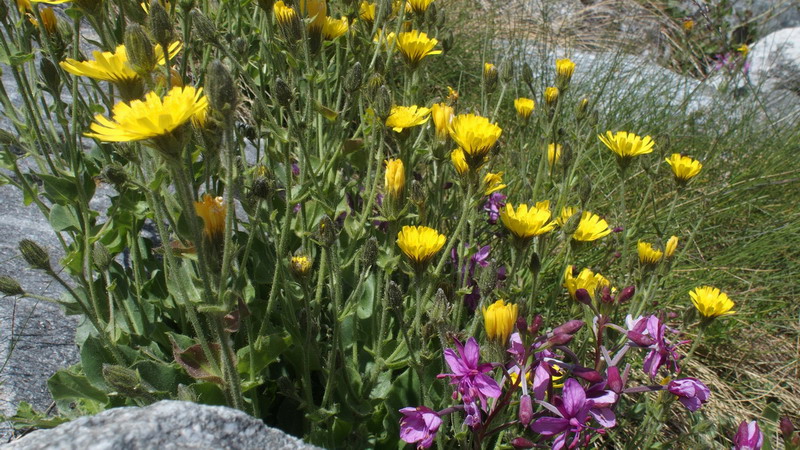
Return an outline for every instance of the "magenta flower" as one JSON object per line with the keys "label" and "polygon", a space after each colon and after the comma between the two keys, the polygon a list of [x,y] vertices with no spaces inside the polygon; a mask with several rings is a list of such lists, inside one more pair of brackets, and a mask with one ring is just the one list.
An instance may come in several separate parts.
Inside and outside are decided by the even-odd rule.
{"label": "magenta flower", "polygon": [[416,408],[408,407],[399,410],[404,416],[400,421],[400,438],[407,443],[417,443],[417,449],[427,448],[431,446],[442,421],[438,414],[429,408],[424,406],[420,406]]}
{"label": "magenta flower", "polygon": [[673,344],[668,341],[665,336],[667,330],[675,332],[669,329],[657,316],[653,315],[647,318],[639,318],[632,322],[627,319],[629,328],[628,334],[628,338],[637,346],[650,349],[650,353],[645,357],[643,367],[644,371],[649,375],[651,379],[656,379],[659,369],[664,366],[667,366],[669,370],[678,373],[679,369],[677,362],[681,357],[676,348],[684,342],[680,342]]}
{"label": "magenta flower", "polygon": [[444,350],[444,356],[446,361],[453,373],[449,374],[439,374],[437,378],[451,377],[450,383],[458,386],[453,398],[460,394],[465,404],[473,403],[476,398],[481,400],[482,405],[485,410],[487,398],[498,398],[501,394],[501,390],[497,382],[485,374],[493,369],[494,365],[490,363],[479,364],[480,350],[478,342],[471,336],[465,346],[455,339],[455,343],[458,353],[449,348]]}
{"label": "magenta flower", "polygon": [[710,390],[701,382],[694,378],[684,378],[671,381],[667,386],[667,390],[671,393],[679,397],[679,401],[688,409],[693,412],[699,409],[708,399],[710,395]]}
{"label": "magenta flower", "polygon": [[486,202],[483,207],[484,211],[488,212],[488,220],[489,224],[495,225],[500,215],[500,211],[505,205],[505,201],[508,197],[500,192],[496,192],[489,195]]}
{"label": "magenta flower", "polygon": [[547,437],[556,436],[552,446],[552,450],[559,450],[565,448],[574,448],[579,445],[581,438],[581,433],[588,428],[585,424],[589,418],[589,411],[593,405],[592,401],[587,401],[586,394],[582,386],[575,380],[570,378],[565,382],[562,393],[562,397],[555,397],[552,407],[561,417],[541,417],[530,426],[533,431]]}
{"label": "magenta flower", "polygon": [[607,385],[606,381],[601,381],[590,386],[586,391],[587,401],[592,403],[589,413],[599,424],[605,428],[613,428],[616,424],[616,417],[611,407],[616,403],[619,397],[613,390],[606,389]]}
{"label": "magenta flower", "polygon": [[763,435],[756,421],[755,420],[749,422],[743,421],[738,428],[738,430],[733,440],[734,445],[733,450],[760,450],[763,445]]}

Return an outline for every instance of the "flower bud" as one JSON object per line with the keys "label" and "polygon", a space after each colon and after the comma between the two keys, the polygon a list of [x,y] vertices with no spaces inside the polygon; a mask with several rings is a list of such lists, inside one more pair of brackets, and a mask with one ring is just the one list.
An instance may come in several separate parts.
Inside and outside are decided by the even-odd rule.
{"label": "flower bud", "polygon": [[114,185],[115,189],[118,191],[124,190],[123,189],[128,180],[127,174],[121,166],[115,164],[105,167],[101,173],[101,178],[106,181]]}
{"label": "flower bud", "polygon": [[232,76],[226,67],[218,60],[212,61],[207,69],[206,89],[211,107],[216,111],[221,113],[222,117],[226,118],[225,122],[232,123],[233,111],[235,110],[237,102],[237,88]]}
{"label": "flower bud", "polygon": [[291,89],[287,83],[281,78],[276,78],[274,88],[274,92],[279,104],[285,108],[287,108],[290,106],[293,99],[293,94]]}
{"label": "flower bud", "polygon": [[325,215],[322,219],[319,224],[318,233],[319,238],[322,245],[327,247],[331,245],[335,242],[336,238],[336,234],[335,225],[329,216]]}
{"label": "flower bud", "polygon": [[616,299],[619,304],[623,304],[629,300],[634,296],[635,292],[635,285],[631,285],[626,287],[618,294]]}
{"label": "flower bud", "polygon": [[794,426],[792,422],[788,416],[781,416],[779,423],[779,428],[781,433],[784,440],[788,440],[792,438],[795,430]]}
{"label": "flower bud", "polygon": [[501,64],[500,71],[500,79],[505,83],[512,81],[514,74],[514,70],[513,65],[509,61],[505,61]]}
{"label": "flower bud", "polygon": [[497,261],[491,260],[488,265],[481,270],[479,282],[478,284],[480,292],[483,297],[489,297],[496,286],[498,281],[497,270]]}
{"label": "flower bud", "polygon": [[568,343],[572,340],[573,336],[568,334],[555,334],[546,341],[550,346],[554,346],[563,345]]}
{"label": "flower bud", "polygon": [[511,441],[511,445],[516,449],[530,449],[535,447],[535,444],[531,441],[525,438],[521,437],[516,437]]}
{"label": "flower bud", "polygon": [[403,310],[403,294],[401,289],[399,285],[391,280],[387,288],[387,295],[389,302],[389,306],[393,309],[399,314],[402,314]]}
{"label": "flower bud", "polygon": [[110,265],[113,260],[113,258],[106,247],[100,242],[96,242],[93,246],[92,253],[95,265],[102,271],[107,269]]}
{"label": "flower bud", "polygon": [[405,169],[402,160],[398,159],[391,159],[386,161],[385,178],[385,191],[388,196],[395,201],[399,201],[401,198],[405,188]]}
{"label": "flower bud", "polygon": [[268,199],[272,191],[269,180],[265,177],[259,175],[253,182],[251,187],[250,194],[255,197],[261,199]]}
{"label": "flower bud", "polygon": [[13,296],[20,295],[24,294],[24,291],[16,280],[10,277],[6,276],[0,276],[0,293],[7,296]]}
{"label": "flower bud", "polygon": [[588,175],[583,178],[583,182],[581,184],[579,188],[579,197],[581,201],[582,206],[585,206],[589,202],[593,188],[591,177],[590,178]]}
{"label": "flower bud", "polygon": [[533,416],[533,412],[532,401],[530,395],[522,395],[520,399],[519,410],[519,420],[523,425],[527,426],[531,421]]}
{"label": "flower bud", "polygon": [[35,269],[50,271],[51,267],[49,255],[44,249],[35,242],[24,238],[18,245],[21,253],[26,262]]}
{"label": "flower bud", "polygon": [[560,334],[562,333],[571,335],[575,333],[579,330],[584,326],[584,322],[581,320],[571,320],[566,322],[560,326],[555,328],[551,334]]}
{"label": "flower bud", "polygon": [[444,53],[445,53],[449,52],[453,45],[454,37],[452,32],[448,30],[443,35],[441,39],[442,47]]}
{"label": "flower bud", "polygon": [[492,93],[495,89],[497,83],[498,77],[498,73],[497,69],[495,65],[487,62],[488,63],[484,63],[483,77],[483,81],[485,89],[487,93]]}
{"label": "flower bud", "polygon": [[607,387],[615,393],[620,394],[624,388],[624,384],[620,375],[619,370],[616,366],[612,366],[607,369]]}
{"label": "flower bud", "polygon": [[310,272],[313,265],[313,261],[307,256],[301,254],[290,258],[290,270],[292,274],[298,278],[303,278],[307,276]]}
{"label": "flower bud", "polygon": [[237,55],[242,58],[246,58],[248,54],[249,46],[248,41],[241,37],[237,37],[232,44],[233,52]]}
{"label": "flower bud", "polygon": [[377,260],[378,248],[378,244],[377,239],[373,236],[366,241],[362,250],[361,259],[362,265],[362,269],[366,270],[374,266]]}
{"label": "flower bud", "polygon": [[523,64],[522,71],[522,77],[524,82],[529,85],[532,85],[533,81],[533,74],[531,66],[527,63],[527,62]]}
{"label": "flower bud", "polygon": [[516,329],[521,333],[526,333],[528,328],[528,325],[526,320],[523,316],[519,316],[517,319],[516,324]]}
{"label": "flower bud", "polygon": [[545,102],[546,105],[551,108],[555,107],[559,97],[559,89],[556,87],[547,87],[544,94]]}
{"label": "flower bud", "polygon": [[426,197],[427,195],[421,183],[416,180],[412,180],[411,185],[410,192],[410,196],[413,203],[419,208],[423,207],[426,202]]}
{"label": "flower bud", "polygon": [[103,364],[102,371],[102,375],[107,385],[124,396],[134,398],[152,398],[152,394],[150,394],[150,386],[145,383],[141,378],[138,372],[122,366],[117,365]]}
{"label": "flower bud", "polygon": [[586,305],[591,305],[592,303],[592,299],[589,293],[586,289],[580,288],[582,289],[577,289],[575,293],[575,299],[581,303],[585,304]]}
{"label": "flower bud", "polygon": [[169,44],[174,40],[174,34],[175,34],[172,20],[167,12],[158,0],[153,0],[150,5],[150,10],[149,14],[150,22],[150,28],[155,41],[160,44],[165,51],[169,48]]}
{"label": "flower bud", "polygon": [[51,60],[43,57],[40,61],[40,70],[44,84],[53,96],[60,96],[60,76],[58,70]]}
{"label": "flower bud", "polygon": [[198,399],[197,400],[197,396],[191,388],[181,383],[177,387],[177,400],[191,402],[196,403]]}
{"label": "flower bud", "polygon": [[378,90],[373,106],[376,116],[383,122],[385,122],[391,111],[393,103],[392,93],[386,85],[382,85]]}
{"label": "flower bud", "polygon": [[124,38],[124,42],[129,62],[132,68],[140,75],[146,75],[154,71],[157,65],[153,44],[144,29],[139,24],[130,24],[127,28]]}
{"label": "flower bud", "polygon": [[360,62],[356,62],[350,69],[347,74],[345,79],[344,86],[345,92],[352,93],[358,90],[361,86],[363,82],[363,71],[362,66]]}
{"label": "flower bud", "polygon": [[583,367],[574,367],[571,371],[573,375],[587,381],[591,383],[597,383],[602,381],[603,377],[600,373],[592,369],[587,368]]}
{"label": "flower bud", "polygon": [[543,322],[543,319],[541,315],[537,314],[538,315],[535,315],[528,329],[528,332],[532,335],[537,335],[540,329]]}
{"label": "flower bud", "polygon": [[195,8],[190,12],[194,31],[198,34],[202,41],[206,42],[215,46],[219,46],[218,34],[214,23],[204,14],[200,10]]}
{"label": "flower bud", "polygon": [[533,252],[529,265],[529,268],[531,272],[532,272],[534,276],[538,276],[541,270],[541,262],[539,256],[537,252]]}

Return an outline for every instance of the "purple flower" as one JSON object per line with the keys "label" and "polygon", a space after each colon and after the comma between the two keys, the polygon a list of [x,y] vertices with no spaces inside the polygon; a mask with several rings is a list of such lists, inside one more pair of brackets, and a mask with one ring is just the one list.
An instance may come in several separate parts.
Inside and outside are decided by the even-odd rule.
{"label": "purple flower", "polygon": [[629,327],[628,338],[637,346],[651,349],[650,353],[645,357],[643,367],[644,371],[649,375],[651,379],[656,379],[659,369],[663,366],[668,366],[669,369],[677,373],[680,371],[676,361],[681,357],[676,348],[684,342],[680,342],[673,344],[666,340],[665,335],[667,330],[673,331],[663,324],[657,316],[653,315],[647,318],[641,318],[634,320],[625,319]]}
{"label": "purple flower", "polygon": [[701,382],[694,378],[684,378],[671,381],[668,385],[667,390],[671,393],[679,397],[679,401],[688,409],[693,412],[699,409],[703,403],[707,401],[710,395],[710,390]]}
{"label": "purple flower", "polygon": [[[560,417],[541,417],[530,426],[533,431],[547,437],[556,436],[551,449],[575,448],[579,444],[581,433],[587,428],[585,424],[588,419],[592,403],[587,401],[586,394],[582,386],[575,379],[569,379],[565,382],[561,397],[556,397],[553,405]],[[574,435],[570,441],[570,434]]]}
{"label": "purple flower", "polygon": [[455,344],[458,351],[458,355],[451,347],[444,350],[444,357],[453,374],[439,374],[437,378],[451,377],[450,383],[458,386],[452,397],[456,398],[459,393],[465,404],[473,403],[476,398],[481,400],[482,406],[486,409],[486,398],[498,398],[501,394],[501,390],[497,382],[485,374],[493,369],[494,365],[490,363],[478,364],[480,353],[479,345],[474,338],[470,337],[465,346],[455,339]]}
{"label": "purple flower", "polygon": [[499,217],[501,208],[505,207],[505,201],[508,197],[500,192],[496,192],[489,195],[486,202],[483,207],[484,211],[488,212],[488,222],[493,225],[496,224]]}
{"label": "purple flower", "polygon": [[761,450],[763,443],[763,435],[756,421],[755,420],[749,422],[743,421],[738,428],[738,430],[733,440],[734,445],[733,450]]}
{"label": "purple flower", "polygon": [[426,448],[431,446],[442,421],[438,414],[429,408],[424,406],[420,406],[416,408],[408,407],[399,410],[404,416],[400,421],[400,438],[407,443],[417,443],[417,449]]}
{"label": "purple flower", "polygon": [[616,418],[614,413],[611,408],[617,401],[620,396],[612,390],[606,390],[607,381],[601,381],[590,386],[586,391],[587,401],[591,402],[592,406],[589,412],[600,425],[606,428],[610,428],[616,426]]}
{"label": "purple flower", "polygon": [[300,168],[298,164],[296,163],[292,163],[291,170],[293,175],[295,176],[299,176],[300,174]]}

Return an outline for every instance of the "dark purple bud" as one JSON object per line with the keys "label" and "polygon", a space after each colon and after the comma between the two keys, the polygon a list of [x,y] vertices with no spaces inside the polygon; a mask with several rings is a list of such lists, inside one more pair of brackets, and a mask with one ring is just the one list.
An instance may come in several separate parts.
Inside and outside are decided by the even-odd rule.
{"label": "dark purple bud", "polygon": [[795,429],[791,421],[788,416],[784,416],[780,418],[779,424],[779,428],[784,439],[787,440],[791,438],[794,433]]}
{"label": "dark purple bud", "polygon": [[734,445],[733,450],[761,450],[763,443],[763,435],[756,421],[755,420],[750,422],[744,421],[741,423],[733,440]]}
{"label": "dark purple bud", "polygon": [[612,366],[607,369],[607,387],[615,393],[620,394],[624,388],[624,384],[622,380],[620,375],[619,370],[616,366]]}
{"label": "dark purple bud", "polygon": [[507,278],[506,273],[506,267],[504,266],[500,266],[497,271],[497,280],[499,281],[503,281]]}
{"label": "dark purple bud", "polygon": [[598,372],[592,369],[581,367],[576,367],[572,369],[572,374],[591,383],[597,383],[603,380],[602,375]]}
{"label": "dark purple bud", "polygon": [[511,445],[516,449],[529,449],[534,448],[535,444],[533,442],[522,437],[516,437],[518,438],[514,438],[511,442]]}
{"label": "dark purple bud", "polygon": [[618,251],[614,253],[613,257],[614,259],[618,259],[621,258],[622,255],[621,252]]}
{"label": "dark purple bud", "polygon": [[622,304],[630,300],[634,296],[635,292],[635,285],[631,285],[626,287],[618,294],[617,299],[618,304]]}
{"label": "dark purple bud", "polygon": [[295,176],[299,176],[300,174],[300,168],[298,164],[294,163],[293,163],[291,167],[292,173]]}
{"label": "dark purple bud", "polygon": [[558,334],[567,334],[571,335],[575,333],[579,330],[584,326],[584,322],[581,320],[571,320],[555,328],[552,333],[555,335]]}
{"label": "dark purple bud", "polygon": [[675,312],[668,312],[667,314],[667,318],[671,320],[679,317],[679,314]]}
{"label": "dark purple bud", "polygon": [[521,316],[517,318],[516,327],[519,332],[524,333],[526,332],[528,327],[526,319]]}
{"label": "dark purple bud", "polygon": [[567,344],[572,340],[573,336],[568,334],[562,334],[556,334],[549,338],[547,342],[551,345],[555,346]]}
{"label": "dark purple bud", "polygon": [[622,232],[624,230],[623,227],[618,227],[620,226],[613,228],[612,232],[617,233]]}
{"label": "dark purple bud", "polygon": [[575,295],[576,300],[586,305],[591,305],[592,301],[592,299],[589,293],[586,289],[581,288],[576,290]]}
{"label": "dark purple bud", "polygon": [[648,347],[654,344],[655,340],[649,336],[636,331],[627,331],[628,338],[636,344],[643,347]]}
{"label": "dark purple bud", "polygon": [[542,316],[538,314],[536,315],[535,315],[528,329],[529,333],[532,335],[537,335],[542,324],[543,320]]}
{"label": "dark purple bud", "polygon": [[450,189],[453,185],[453,183],[452,182],[448,182],[444,184],[443,189],[445,190]]}
{"label": "dark purple bud", "polygon": [[532,419],[533,413],[532,401],[530,395],[524,395],[520,397],[519,414],[519,420],[522,424],[526,426],[530,423]]}
{"label": "dark purple bud", "polygon": [[605,303],[606,304],[610,304],[614,302],[614,299],[611,294],[611,290],[609,286],[603,286],[602,290],[601,291],[601,302]]}

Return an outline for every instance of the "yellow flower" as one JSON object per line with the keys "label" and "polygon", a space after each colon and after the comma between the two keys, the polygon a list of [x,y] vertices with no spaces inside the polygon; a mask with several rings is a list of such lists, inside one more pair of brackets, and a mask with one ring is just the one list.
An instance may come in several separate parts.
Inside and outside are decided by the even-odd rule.
{"label": "yellow flower", "polygon": [[464,175],[469,169],[465,158],[464,153],[459,147],[451,152],[451,161],[456,171],[460,175]]}
{"label": "yellow flower", "polygon": [[412,69],[416,67],[422,59],[429,55],[434,55],[441,54],[442,50],[433,50],[438,42],[436,38],[429,38],[427,34],[416,30],[406,32],[401,32],[397,37],[397,47],[406,62]]}
{"label": "yellow flower", "polygon": [[386,120],[385,125],[391,128],[396,132],[401,132],[406,128],[417,126],[426,123],[430,117],[430,108],[414,106],[396,106],[392,107],[390,114]]}
{"label": "yellow flower", "polygon": [[563,368],[556,364],[552,364],[551,368],[553,372],[551,379],[553,384],[553,388],[558,389],[564,387],[564,379],[566,374]]}
{"label": "yellow flower", "polygon": [[544,94],[546,106],[554,106],[558,99],[559,95],[559,89],[556,87],[547,87]]}
{"label": "yellow flower", "polygon": [[92,133],[84,134],[105,142],[128,142],[160,137],[169,134],[198,114],[203,112],[208,106],[207,98],[202,95],[202,88],[197,89],[190,87],[174,87],[162,99],[154,92],[147,93],[144,100],[133,100],[129,104],[122,102],[117,103],[113,109],[113,121],[99,114],[95,116],[95,122],[91,126]]}
{"label": "yellow flower", "polygon": [[466,161],[472,170],[475,170],[483,164],[486,157],[491,149],[499,138],[502,132],[501,128],[495,124],[491,123],[487,118],[471,114],[462,114],[454,117],[449,127],[450,135],[457,145],[463,150]]}
{"label": "yellow flower", "polygon": [[393,47],[396,39],[396,35],[395,32],[390,32],[386,35],[380,27],[376,32],[372,42],[378,43],[381,47],[385,48],[389,48]]}
{"label": "yellow flower", "polygon": [[330,17],[326,17],[324,25],[322,29],[322,33],[325,39],[332,40],[345,34],[349,29],[349,23],[347,17],[343,17],[339,19],[334,19]]}
{"label": "yellow flower", "polygon": [[428,262],[435,254],[441,250],[446,241],[446,237],[434,229],[423,226],[404,226],[398,234],[397,243],[405,255],[416,265],[420,266]]}
{"label": "yellow flower", "polygon": [[742,44],[741,46],[737,48],[737,51],[741,54],[743,58],[746,58],[750,50],[748,45],[746,44]]}
{"label": "yellow flower", "polygon": [[407,0],[407,6],[416,14],[424,14],[430,5],[434,0]]}
{"label": "yellow flower", "polygon": [[67,3],[72,2],[72,0],[30,0],[31,3],[43,3],[51,5],[55,5]]}
{"label": "yellow flower", "polygon": [[606,236],[611,233],[608,223],[603,219],[596,215],[585,210],[582,215],[577,228],[573,235],[573,239],[586,242],[596,240]]}
{"label": "yellow flower", "polygon": [[621,131],[614,134],[610,131],[607,131],[606,136],[598,135],[598,138],[611,150],[618,155],[619,158],[625,159],[640,155],[651,153],[653,150],[654,142],[649,135],[642,138],[632,133]]}
{"label": "yellow flower", "polygon": [[498,75],[496,66],[494,64],[487,62],[484,63],[483,74],[484,78],[488,80],[496,79],[497,75]]}
{"label": "yellow flower", "polygon": [[226,209],[223,197],[215,197],[209,194],[204,194],[201,202],[195,202],[196,214],[202,218],[204,223],[203,231],[206,236],[213,238],[219,236],[225,228]]}
{"label": "yellow flower", "polygon": [[654,265],[658,263],[662,258],[664,254],[661,250],[656,249],[652,244],[642,241],[638,241],[637,248],[639,259],[642,264],[647,264]]}
{"label": "yellow flower", "polygon": [[677,153],[673,153],[670,157],[664,160],[671,166],[675,178],[680,182],[685,182],[699,174],[702,168],[702,163],[687,156],[683,156]]}
{"label": "yellow flower", "polygon": [[730,315],[736,312],[731,310],[735,304],[728,298],[727,294],[723,293],[717,288],[709,286],[697,287],[689,293],[692,299],[693,304],[704,318],[709,319],[724,315]]}
{"label": "yellow flower", "polygon": [[448,128],[454,115],[454,108],[444,103],[437,103],[432,106],[431,110],[437,138],[445,140],[449,137]]}
{"label": "yellow flower", "polygon": [[522,97],[524,98],[518,98],[514,100],[514,106],[516,110],[518,117],[522,119],[527,121],[531,115],[535,107],[535,103],[533,99]]}
{"label": "yellow flower", "polygon": [[576,291],[579,289],[585,289],[589,294],[592,299],[594,299],[597,291],[603,287],[610,286],[610,282],[599,273],[595,274],[591,269],[585,268],[578,273],[573,265],[569,265],[565,270],[563,287],[567,289],[571,297],[576,300]]}
{"label": "yellow flower", "polygon": [[386,194],[395,198],[400,198],[403,192],[405,184],[405,173],[403,161],[399,159],[386,160],[385,185]]}
{"label": "yellow flower", "polygon": [[305,17],[311,19],[311,23],[308,26],[309,30],[319,32],[322,30],[326,23],[327,15],[327,6],[325,0],[298,0],[298,5],[300,13]]}
{"label": "yellow flower", "polygon": [[32,7],[30,1],[28,0],[16,0],[17,7],[20,13],[24,13],[26,11],[32,11]]}
{"label": "yellow flower", "polygon": [[[66,71],[74,75],[87,77],[99,80],[120,83],[127,83],[140,78],[129,63],[126,49],[124,45],[118,45],[114,53],[93,51],[94,60],[84,61],[79,61],[69,58],[59,64]],[[173,41],[169,48],[170,59],[174,58],[182,48],[182,43]],[[165,64],[165,59],[160,45],[155,45],[154,50],[157,62],[161,65]]]}
{"label": "yellow flower", "polygon": [[500,216],[503,223],[510,232],[518,238],[525,240],[545,233],[552,230],[555,226],[555,222],[550,221],[551,213],[548,208],[539,208],[544,205],[540,203],[533,207],[529,208],[527,204],[520,204],[515,211],[510,201],[501,212]]}
{"label": "yellow flower", "polygon": [[562,59],[556,59],[556,71],[557,79],[560,85],[564,86],[569,83],[573,75],[575,68],[575,64],[568,58]]}
{"label": "yellow flower", "polygon": [[548,162],[551,167],[553,165],[559,161],[562,153],[562,145],[556,144],[550,143],[552,144],[548,144]]}
{"label": "yellow flower", "polygon": [[562,208],[558,218],[556,218],[556,222],[558,225],[563,227],[578,211],[576,207],[567,207]]}
{"label": "yellow flower", "polygon": [[375,18],[377,3],[371,3],[365,0],[360,3],[359,10],[359,18],[364,21],[369,23],[370,25],[374,22]]}
{"label": "yellow flower", "polygon": [[488,307],[482,308],[482,312],[487,336],[488,340],[494,340],[501,344],[505,344],[514,328],[518,317],[518,305],[509,303],[507,305],[501,298]]}
{"label": "yellow flower", "polygon": [[447,99],[449,102],[454,103],[458,101],[459,97],[459,93],[451,87],[447,86],[448,91],[448,95]]}
{"label": "yellow flower", "polygon": [[297,20],[297,14],[294,8],[286,5],[282,0],[279,0],[274,3],[273,7],[273,11],[276,19],[279,24],[286,26],[291,25],[293,21]]}
{"label": "yellow flower", "polygon": [[504,172],[499,172],[497,173],[487,173],[484,178],[484,195],[487,196],[508,186],[503,183],[503,179],[502,179]]}
{"label": "yellow flower", "polygon": [[48,34],[54,34],[57,30],[58,21],[53,9],[49,7],[46,7],[41,10],[40,14],[43,25]]}
{"label": "yellow flower", "polygon": [[307,275],[310,271],[312,267],[313,263],[311,259],[307,256],[303,255],[293,256],[290,259],[290,269],[293,274],[301,278]]}
{"label": "yellow flower", "polygon": [[674,235],[670,237],[665,246],[665,257],[670,259],[673,255],[677,247],[679,239],[678,237]]}

